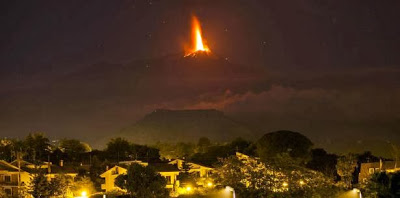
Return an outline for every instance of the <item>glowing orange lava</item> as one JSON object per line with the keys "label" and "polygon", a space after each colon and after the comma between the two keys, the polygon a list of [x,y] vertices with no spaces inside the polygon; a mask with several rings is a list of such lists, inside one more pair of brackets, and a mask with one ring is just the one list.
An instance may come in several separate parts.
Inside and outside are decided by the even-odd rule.
{"label": "glowing orange lava", "polygon": [[196,54],[198,52],[206,52],[206,53],[210,52],[210,51],[209,47],[205,44],[205,42],[202,37],[202,35],[201,26],[199,20],[198,21],[197,17],[193,16],[192,19],[192,45],[193,45],[192,49],[186,51],[186,55],[184,56],[192,56]]}

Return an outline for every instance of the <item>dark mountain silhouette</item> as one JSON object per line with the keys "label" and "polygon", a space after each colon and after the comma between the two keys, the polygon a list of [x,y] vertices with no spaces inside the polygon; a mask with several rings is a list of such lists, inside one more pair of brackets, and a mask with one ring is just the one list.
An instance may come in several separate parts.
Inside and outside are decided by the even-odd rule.
{"label": "dark mountain silhouette", "polygon": [[200,137],[207,137],[215,141],[228,141],[238,137],[245,137],[249,139],[255,138],[254,132],[249,128],[242,124],[233,120],[220,111],[210,109],[204,110],[171,110],[159,109],[145,116],[145,117],[134,124],[122,130],[117,135],[125,138],[134,142],[141,143],[151,144],[158,141],[175,142],[184,141],[197,142]]}

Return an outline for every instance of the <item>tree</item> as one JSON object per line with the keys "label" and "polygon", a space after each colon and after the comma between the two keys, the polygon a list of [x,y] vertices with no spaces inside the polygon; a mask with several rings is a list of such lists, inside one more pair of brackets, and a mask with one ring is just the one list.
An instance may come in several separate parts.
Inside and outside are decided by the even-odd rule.
{"label": "tree", "polygon": [[300,197],[334,197],[338,190],[335,186],[332,180],[326,177],[321,172],[313,171],[301,166],[298,166],[296,160],[287,154],[281,154],[276,157],[273,164],[269,163],[264,163],[255,158],[240,158],[235,156],[231,156],[224,159],[220,159],[221,164],[217,168],[215,172],[216,181],[220,184],[233,187],[239,196],[240,197]]}
{"label": "tree", "polygon": [[26,149],[28,159],[34,162],[37,161],[47,161],[48,156],[50,153],[50,148],[49,139],[42,133],[37,132],[39,133],[31,133],[25,138],[24,145]]}
{"label": "tree", "polygon": [[131,143],[125,139],[121,138],[114,138],[116,139],[111,139],[107,144],[107,146],[105,150],[108,156],[108,159],[110,159],[114,161],[126,160],[135,159],[145,159],[146,161],[151,160],[159,160],[160,156],[159,154],[159,150],[155,148],[149,147],[145,145],[140,145]]}
{"label": "tree", "polygon": [[314,170],[318,171],[331,178],[336,179],[337,175],[336,166],[338,157],[334,154],[328,154],[324,149],[318,148],[316,149],[312,149],[311,152],[311,160],[307,163],[306,167],[311,169]]}
{"label": "tree", "polygon": [[188,158],[195,153],[195,146],[193,143],[189,143],[179,142],[175,144],[170,143],[166,143],[156,142],[158,143],[154,146],[158,149],[159,149],[159,154],[162,158],[167,159],[179,159]]}
{"label": "tree", "polygon": [[357,157],[358,163],[362,163],[379,162],[380,160],[380,158],[376,156],[374,156],[370,151],[366,151],[363,153],[358,155]]}
{"label": "tree", "polygon": [[357,165],[357,159],[355,155],[350,153],[349,154],[342,156],[341,155],[338,159],[337,165],[336,166],[338,175],[339,175],[347,188],[350,188],[351,186],[352,181],[353,177],[353,173]]}
{"label": "tree", "polygon": [[108,158],[117,161],[124,160],[128,159],[129,153],[131,150],[131,146],[129,142],[125,139],[118,137],[119,138],[111,139],[107,144],[107,146],[105,150],[108,155]]}
{"label": "tree", "polygon": [[205,153],[195,153],[190,159],[190,161],[194,161],[193,162],[202,164],[210,166],[218,162],[218,158],[224,158],[234,154],[235,152],[235,150],[230,147],[226,145],[216,145],[209,147]]}
{"label": "tree", "polygon": [[2,138],[4,139],[0,139],[0,158],[1,160],[10,161],[12,160],[13,152],[12,148],[13,146],[13,142],[10,140],[6,138]]}
{"label": "tree", "polygon": [[91,150],[90,146],[87,146],[89,145],[83,143],[76,139],[64,139],[60,141],[60,143],[59,148],[67,154],[70,161],[73,162],[77,162],[79,158],[82,153],[90,152]]}
{"label": "tree", "polygon": [[101,191],[101,184],[103,183],[103,179],[99,176],[104,172],[105,168],[105,167],[104,163],[99,160],[97,156],[93,156],[95,157],[92,157],[92,162],[89,171],[89,176],[91,180],[92,181],[93,181],[95,188],[99,191]]}
{"label": "tree", "polygon": [[194,144],[190,143],[179,142],[177,143],[176,143],[174,152],[176,153],[177,158],[187,158],[191,156],[194,152],[195,148]]}
{"label": "tree", "polygon": [[332,178],[327,177],[320,172],[311,170],[305,167],[301,164],[301,160],[292,157],[287,153],[281,153],[270,161],[266,163],[267,167],[270,166],[273,170],[277,170],[284,175],[285,181],[287,183],[287,187],[285,191],[279,192],[279,196],[294,197],[335,197],[335,196],[339,189],[335,186]]}
{"label": "tree", "polygon": [[49,181],[47,177],[43,171],[39,170],[37,170],[37,171],[31,179],[30,185],[30,189],[29,193],[34,197],[36,198],[49,197],[54,197],[65,196],[71,186],[72,180],[72,178],[68,176],[64,175],[59,175],[53,178]]}
{"label": "tree", "polygon": [[230,150],[234,150],[235,152],[237,151],[246,154],[250,155],[254,155],[255,153],[255,147],[253,143],[242,138],[239,137],[235,139],[228,145],[230,148]]}
{"label": "tree", "polygon": [[73,181],[73,180],[70,176],[64,175],[57,175],[56,177],[52,178],[50,182],[48,182],[48,192],[50,196],[65,196],[69,190]]}
{"label": "tree", "polygon": [[144,198],[163,198],[169,196],[168,192],[165,186],[167,183],[166,179],[163,177],[152,168],[148,166],[143,166],[139,164],[134,163],[128,167],[127,174],[121,175],[117,177],[115,182],[116,186],[126,190],[131,197]]}
{"label": "tree", "polygon": [[192,154],[191,161],[192,161],[196,163],[199,163],[211,166],[216,163],[218,162],[218,158],[225,158],[231,155],[234,155],[236,151],[248,154],[250,154],[250,155],[254,153],[254,144],[241,138],[238,138],[227,144],[220,144],[209,146],[205,153],[197,153],[193,155]]}
{"label": "tree", "polygon": [[197,145],[198,149],[198,150],[200,153],[204,153],[209,146],[211,145],[211,141],[206,137],[203,137],[199,138]]}
{"label": "tree", "polygon": [[148,161],[158,161],[160,157],[159,151],[157,148],[149,147],[145,145],[131,144],[131,148],[129,152],[129,156],[130,154],[131,158],[140,159]]}
{"label": "tree", "polygon": [[381,198],[392,197],[390,190],[390,177],[384,172],[380,173],[376,173],[373,175],[371,177],[362,188],[363,193],[363,197],[368,198]]}
{"label": "tree", "polygon": [[242,171],[244,166],[244,164],[239,159],[234,156],[229,156],[231,157],[224,158],[220,158],[219,160],[220,164],[219,165],[216,169],[214,176],[217,183],[222,185],[225,186],[229,186],[235,189],[235,191],[239,196],[240,197],[246,197],[249,193],[247,188],[246,187],[246,178]]}
{"label": "tree", "polygon": [[20,158],[20,159],[27,155],[27,149],[23,140],[16,139],[12,139],[11,149],[12,151],[11,156],[12,160]]}
{"label": "tree", "polygon": [[289,153],[290,157],[297,158],[307,161],[310,156],[310,151],[313,144],[307,137],[297,132],[287,131],[275,131],[277,132],[268,133],[261,137],[257,142],[257,153],[263,161],[268,161],[268,159],[272,158],[281,153]]}
{"label": "tree", "polygon": [[192,173],[189,172],[190,168],[190,165],[185,161],[183,161],[182,166],[182,170],[177,177],[178,180],[180,181],[181,185],[184,184],[195,184],[198,177],[197,178],[196,174]]}
{"label": "tree", "polygon": [[89,177],[81,177],[76,180],[78,181],[75,181],[72,187],[72,190],[75,195],[80,195],[82,191],[86,191],[88,195],[92,194],[92,193],[96,192],[96,190],[94,184]]}
{"label": "tree", "polygon": [[29,193],[35,198],[40,198],[49,196],[50,192],[49,191],[49,183],[45,174],[41,171],[37,172],[39,173],[34,174],[34,175],[31,179],[30,186],[31,184]]}

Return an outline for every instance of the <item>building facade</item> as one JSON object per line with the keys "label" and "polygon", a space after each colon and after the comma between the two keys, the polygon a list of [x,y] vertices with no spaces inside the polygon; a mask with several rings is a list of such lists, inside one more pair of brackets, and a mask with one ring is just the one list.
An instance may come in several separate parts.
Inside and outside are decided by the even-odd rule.
{"label": "building facade", "polygon": [[149,163],[138,161],[132,161],[128,162],[122,162],[122,165],[117,165],[109,169],[99,176],[104,179],[104,183],[101,185],[101,189],[105,191],[105,192],[120,191],[125,191],[115,185],[115,180],[118,176],[123,174],[127,174],[127,168],[123,167],[125,164],[125,166],[129,165],[133,163],[137,163],[143,166],[149,166],[153,167],[155,171],[165,178],[167,182],[166,187],[166,188],[172,190],[170,191],[174,191],[179,185],[179,183],[177,180],[177,175],[178,177],[180,171],[176,167],[166,163]]}
{"label": "building facade", "polygon": [[365,163],[361,163],[359,177],[359,182],[361,183],[365,183],[373,174],[381,172],[387,172],[387,173],[400,171],[400,167],[398,167],[396,162],[394,161],[384,161],[380,160],[380,162]]}
{"label": "building facade", "polygon": [[60,175],[70,176],[73,182],[78,173],[73,168],[69,167],[60,166],[49,163],[44,163],[39,165],[35,165],[24,160],[14,161],[10,163],[0,160],[0,189],[5,192],[6,195],[10,197],[32,197],[27,193],[30,189],[30,182],[34,175],[37,171],[41,171],[45,172],[46,176],[49,181]]}

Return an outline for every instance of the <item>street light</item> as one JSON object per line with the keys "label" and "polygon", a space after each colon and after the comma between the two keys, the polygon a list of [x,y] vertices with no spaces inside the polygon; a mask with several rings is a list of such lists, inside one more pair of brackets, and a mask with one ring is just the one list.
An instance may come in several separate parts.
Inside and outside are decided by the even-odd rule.
{"label": "street light", "polygon": [[362,195],[360,190],[356,188],[353,188],[353,192],[356,193],[357,197],[362,198]]}
{"label": "street light", "polygon": [[302,180],[300,180],[299,183],[300,185],[304,185],[306,183]]}
{"label": "street light", "polygon": [[234,193],[233,194],[233,198],[236,198],[235,193],[235,192],[234,188],[230,187],[231,186],[226,186],[225,191],[230,192]]}
{"label": "street light", "polygon": [[87,191],[82,191],[81,194],[82,195],[74,198],[88,198],[88,194]]}

